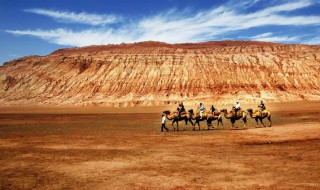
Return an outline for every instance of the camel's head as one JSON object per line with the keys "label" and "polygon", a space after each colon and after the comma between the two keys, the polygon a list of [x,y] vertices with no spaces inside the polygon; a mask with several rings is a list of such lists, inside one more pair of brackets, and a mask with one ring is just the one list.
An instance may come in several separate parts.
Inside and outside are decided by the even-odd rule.
{"label": "camel's head", "polygon": [[168,110],[163,111],[164,114],[168,114],[172,113]]}
{"label": "camel's head", "polygon": [[221,109],[220,112],[227,113],[227,109]]}
{"label": "camel's head", "polygon": [[247,109],[247,110],[249,113],[253,113],[253,109],[249,108],[251,109]]}
{"label": "camel's head", "polygon": [[193,114],[193,109],[191,109],[187,111],[190,113]]}

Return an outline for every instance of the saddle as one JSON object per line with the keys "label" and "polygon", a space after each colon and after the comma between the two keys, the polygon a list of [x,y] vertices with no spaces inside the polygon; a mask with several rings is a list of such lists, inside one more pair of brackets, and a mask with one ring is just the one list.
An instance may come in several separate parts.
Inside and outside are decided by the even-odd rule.
{"label": "saddle", "polygon": [[220,112],[216,110],[216,111],[211,114],[214,116],[219,116],[220,114]]}
{"label": "saddle", "polygon": [[186,111],[182,111],[180,114],[181,116],[186,114]]}
{"label": "saddle", "polygon": [[259,111],[261,117],[269,115],[268,114],[268,110],[262,110],[264,111]]}
{"label": "saddle", "polygon": [[[202,115],[202,118],[207,117],[208,113],[204,112]],[[200,112],[197,112],[196,115],[198,117],[200,117]]]}
{"label": "saddle", "polygon": [[243,110],[240,108],[236,113],[235,109],[236,108],[232,109],[232,112],[238,114],[235,116],[240,117],[241,117],[243,113]]}

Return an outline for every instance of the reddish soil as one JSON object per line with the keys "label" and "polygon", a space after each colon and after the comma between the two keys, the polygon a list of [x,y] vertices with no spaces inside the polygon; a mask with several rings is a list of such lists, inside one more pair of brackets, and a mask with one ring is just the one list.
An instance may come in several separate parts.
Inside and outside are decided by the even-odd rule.
{"label": "reddish soil", "polygon": [[[272,112],[273,124],[272,128],[255,128],[253,119],[249,118],[249,128],[245,130],[230,130],[230,121],[223,120],[224,126],[216,129],[207,131],[203,122],[200,131],[192,131],[190,125],[187,130],[176,132],[172,131],[161,133],[159,122],[161,118],[158,111],[164,108],[147,108],[151,113],[135,113],[130,109],[105,110],[101,108],[87,108],[70,108],[66,109],[58,108],[0,108],[0,189],[320,189],[320,102],[296,102],[267,105]],[[252,105],[243,105],[244,108],[248,108]],[[238,120],[237,125],[243,126]],[[125,113],[110,113],[113,112],[127,112]],[[173,128],[167,123],[170,129]]]}

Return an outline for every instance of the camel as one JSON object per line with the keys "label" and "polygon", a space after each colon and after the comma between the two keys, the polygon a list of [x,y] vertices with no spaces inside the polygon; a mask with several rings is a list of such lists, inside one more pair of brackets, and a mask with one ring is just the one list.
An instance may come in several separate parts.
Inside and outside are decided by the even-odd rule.
{"label": "camel", "polygon": [[200,120],[200,114],[198,113],[194,114],[193,109],[189,110],[188,111],[190,115],[192,120],[196,120],[196,121],[193,125],[193,130],[195,130],[195,126],[197,123],[200,131],[200,121],[202,121],[206,120],[207,122],[207,130],[209,130],[209,127],[213,124],[211,123],[213,120],[217,120],[218,124],[218,128],[219,127],[219,123],[220,121],[223,126],[222,122],[222,118],[220,114],[220,112],[215,112],[214,114],[210,113],[208,113],[204,114],[202,118]]}
{"label": "camel", "polygon": [[249,113],[251,118],[254,118],[256,122],[256,127],[260,127],[258,125],[258,120],[260,120],[260,121],[264,128],[265,127],[266,127],[263,122],[263,119],[266,118],[268,119],[269,123],[268,127],[271,127],[272,123],[271,118],[271,114],[269,110],[265,110],[261,113],[259,110],[255,110],[253,113],[253,109],[247,109],[247,110]]}
{"label": "camel", "polygon": [[174,132],[176,130],[174,126],[175,121],[177,124],[177,131],[179,131],[179,127],[178,122],[181,121],[185,121],[186,127],[185,125],[185,130],[188,126],[188,121],[190,121],[193,126],[193,122],[192,122],[190,114],[186,113],[187,114],[181,114],[179,118],[177,112],[173,112],[171,115],[171,112],[169,110],[165,110],[165,111],[162,112],[167,116],[165,117],[169,120],[172,120],[172,127],[174,128]]}
{"label": "camel", "polygon": [[212,113],[213,112],[208,112],[207,121],[211,126],[212,124],[211,122],[215,120],[217,120],[217,127],[219,127],[219,124],[220,122],[223,127],[221,112],[220,113],[217,109],[216,111]]}
{"label": "camel", "polygon": [[231,128],[233,128],[236,121],[237,120],[242,119],[244,123],[244,125],[243,129],[247,128],[246,127],[247,122],[247,118],[246,113],[242,110],[237,111],[237,115],[236,115],[234,110],[233,110],[228,113],[227,109],[222,109],[221,112],[223,112],[226,119],[230,119],[230,120],[232,124]]}

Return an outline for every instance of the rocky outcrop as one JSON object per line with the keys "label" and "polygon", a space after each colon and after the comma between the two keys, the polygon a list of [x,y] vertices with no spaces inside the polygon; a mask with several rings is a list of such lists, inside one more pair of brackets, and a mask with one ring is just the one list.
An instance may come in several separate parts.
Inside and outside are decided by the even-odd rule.
{"label": "rocky outcrop", "polygon": [[145,106],[175,104],[181,100],[188,105],[200,102],[220,104],[233,103],[236,99],[244,103],[253,103],[261,99],[268,101],[320,100],[320,46],[274,44],[274,43],[243,41],[222,41],[193,44],[169,44],[157,42],[145,42],[129,44],[98,46],[91,46],[79,48],[60,49],[47,56],[31,56],[18,59],[5,63],[0,69],[0,104],[5,105],[71,105],[131,106]]}

